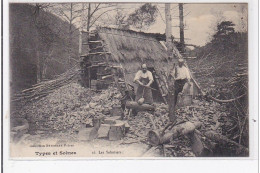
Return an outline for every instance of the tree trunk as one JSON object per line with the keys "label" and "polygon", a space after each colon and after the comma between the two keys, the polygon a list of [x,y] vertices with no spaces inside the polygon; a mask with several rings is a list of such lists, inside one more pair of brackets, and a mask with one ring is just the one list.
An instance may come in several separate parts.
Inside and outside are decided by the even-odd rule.
{"label": "tree trunk", "polygon": [[[167,51],[168,57],[171,57],[172,55],[173,48],[172,44],[173,44],[171,39],[172,33],[172,29],[171,18],[170,9],[171,11],[170,5],[171,4],[167,3],[165,5],[165,9],[166,27],[166,41]],[[174,91],[175,93],[174,85],[174,81],[175,80],[171,79],[170,80],[168,83],[169,88],[168,97],[169,111],[169,115],[168,115],[171,122],[174,122],[176,120],[175,111],[175,102]]]}
{"label": "tree trunk", "polygon": [[172,44],[171,40],[172,32],[172,23],[171,23],[172,21],[170,11],[171,10],[170,3],[166,3],[165,6],[165,11],[166,27],[166,40],[167,54],[169,58],[172,54]]}
{"label": "tree trunk", "polygon": [[84,14],[83,16],[84,7],[84,3],[82,3],[82,9],[80,21],[80,25],[79,40],[79,57],[82,53],[82,37],[83,23],[83,18]]}
{"label": "tree trunk", "polygon": [[68,67],[72,66],[71,65],[71,57],[72,47],[71,49],[72,45],[72,25],[73,11],[73,5],[74,4],[70,3],[70,14],[69,29],[69,48],[68,52],[69,54],[68,63]]}
{"label": "tree trunk", "polygon": [[[87,23],[87,33],[85,34],[87,34],[86,38],[87,40],[87,44],[89,40],[90,23],[91,17],[91,3],[89,3],[88,10],[88,14],[87,18],[88,16]],[[87,53],[89,53],[90,49],[88,44],[87,46],[88,46],[87,49]]]}
{"label": "tree trunk", "polygon": [[37,50],[36,54],[37,62],[37,83],[41,82],[42,80],[42,70],[41,59],[39,51]]}

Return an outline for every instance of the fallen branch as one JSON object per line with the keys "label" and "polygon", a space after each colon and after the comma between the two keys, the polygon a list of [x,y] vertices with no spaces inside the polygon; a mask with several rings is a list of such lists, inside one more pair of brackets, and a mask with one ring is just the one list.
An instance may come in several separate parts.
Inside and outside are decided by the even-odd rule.
{"label": "fallen branch", "polygon": [[228,103],[233,102],[245,96],[247,94],[244,94],[240,96],[232,99],[226,100],[222,100],[215,98],[210,95],[207,95],[206,97],[216,102],[221,103]]}

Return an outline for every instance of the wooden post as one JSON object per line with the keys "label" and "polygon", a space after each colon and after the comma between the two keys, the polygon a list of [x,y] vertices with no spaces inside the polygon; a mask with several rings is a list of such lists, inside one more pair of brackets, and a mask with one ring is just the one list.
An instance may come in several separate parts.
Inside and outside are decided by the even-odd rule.
{"label": "wooden post", "polygon": [[183,14],[183,3],[179,3],[179,20],[180,24],[179,22],[180,26],[179,25],[180,29],[180,39],[181,49],[181,53],[184,53],[185,52],[185,48],[184,35],[184,29]]}

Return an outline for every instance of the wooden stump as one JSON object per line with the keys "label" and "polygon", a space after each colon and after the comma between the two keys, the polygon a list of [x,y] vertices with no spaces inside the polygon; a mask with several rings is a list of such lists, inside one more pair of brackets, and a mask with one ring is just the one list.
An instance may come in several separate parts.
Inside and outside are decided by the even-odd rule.
{"label": "wooden stump", "polygon": [[101,125],[101,124],[104,119],[104,117],[100,117],[102,116],[93,118],[92,122],[94,127],[98,129]]}
{"label": "wooden stump", "polygon": [[79,131],[78,135],[78,139],[82,141],[85,141],[89,140],[89,137],[92,130],[92,128],[81,128]]}
{"label": "wooden stump", "polygon": [[93,121],[93,126],[94,126],[91,131],[89,135],[89,140],[92,140],[97,138],[98,136],[98,131],[104,118],[105,117],[100,117],[102,116],[93,118],[92,123]]}
{"label": "wooden stump", "polygon": [[110,127],[109,134],[108,133],[109,140],[112,140],[113,141],[122,139],[125,135],[125,123],[121,121],[119,122],[118,120],[116,124],[112,124]]}
{"label": "wooden stump", "polygon": [[98,131],[98,138],[107,138],[108,136],[109,131],[110,129],[110,125],[108,124],[102,124]]}

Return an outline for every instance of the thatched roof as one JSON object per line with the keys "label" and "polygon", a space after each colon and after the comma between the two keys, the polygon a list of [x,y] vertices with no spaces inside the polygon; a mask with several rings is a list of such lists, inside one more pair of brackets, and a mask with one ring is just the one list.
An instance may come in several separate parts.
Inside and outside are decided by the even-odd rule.
{"label": "thatched roof", "polygon": [[108,64],[119,65],[124,69],[126,81],[134,86],[133,80],[136,73],[140,68],[142,63],[145,63],[154,70],[155,70],[161,82],[167,83],[165,76],[169,74],[173,68],[174,64],[181,55],[176,47],[173,44],[173,54],[175,55],[170,58],[168,57],[167,52],[163,43],[160,43],[161,39],[158,40],[158,34],[150,34],[128,30],[124,30],[109,28],[98,28],[97,33],[99,38],[95,38],[103,40],[105,46],[103,51],[110,52],[110,56],[106,57]]}
{"label": "thatched roof", "polygon": [[160,43],[159,41],[152,37],[146,36],[148,35],[142,33],[129,30],[125,31],[125,30],[114,29],[110,28],[99,28],[98,33],[99,37],[104,41],[108,50],[108,51],[112,53],[111,57],[113,61],[118,62],[126,62],[135,61],[144,62],[148,60],[151,61],[167,61],[167,53],[165,49]]}

